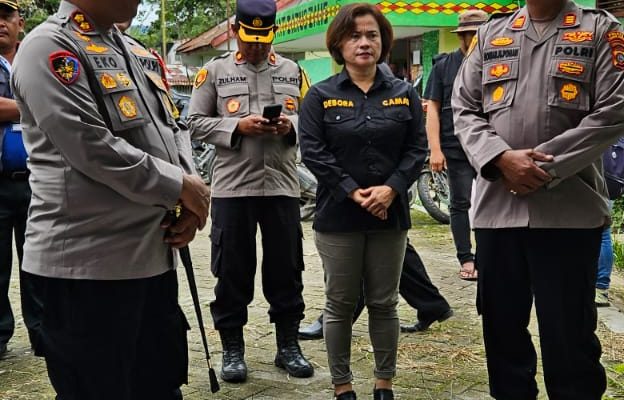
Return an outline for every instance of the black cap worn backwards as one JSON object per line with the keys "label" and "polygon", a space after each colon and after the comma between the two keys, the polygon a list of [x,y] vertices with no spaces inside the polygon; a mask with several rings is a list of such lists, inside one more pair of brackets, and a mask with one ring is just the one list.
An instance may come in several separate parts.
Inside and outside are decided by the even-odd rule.
{"label": "black cap worn backwards", "polygon": [[274,30],[277,8],[274,0],[237,0],[236,11],[236,22],[239,26],[238,36],[243,42],[256,43],[272,43],[274,36]]}

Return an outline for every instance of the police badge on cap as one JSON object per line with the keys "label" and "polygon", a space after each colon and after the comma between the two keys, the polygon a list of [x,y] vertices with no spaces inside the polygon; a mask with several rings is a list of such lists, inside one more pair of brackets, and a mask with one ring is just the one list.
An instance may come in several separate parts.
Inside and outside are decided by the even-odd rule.
{"label": "police badge on cap", "polygon": [[19,9],[19,5],[17,0],[0,0],[0,6],[2,6],[8,8],[12,10],[17,10]]}
{"label": "police badge on cap", "polygon": [[241,40],[245,42],[256,43],[272,43],[274,36],[274,31],[277,8],[274,0],[238,0],[236,10],[236,22],[239,26],[238,35]]}

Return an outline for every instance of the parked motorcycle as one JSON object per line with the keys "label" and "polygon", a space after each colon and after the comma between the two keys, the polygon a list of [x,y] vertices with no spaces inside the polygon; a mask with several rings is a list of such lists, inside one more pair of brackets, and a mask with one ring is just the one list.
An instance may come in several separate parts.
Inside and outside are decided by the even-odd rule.
{"label": "parked motorcycle", "polygon": [[446,170],[439,172],[435,172],[430,169],[430,165],[427,159],[420,174],[412,189],[415,185],[421,203],[429,215],[437,221],[444,224],[449,224],[450,220],[449,210],[450,202],[450,193],[448,183],[448,179]]}

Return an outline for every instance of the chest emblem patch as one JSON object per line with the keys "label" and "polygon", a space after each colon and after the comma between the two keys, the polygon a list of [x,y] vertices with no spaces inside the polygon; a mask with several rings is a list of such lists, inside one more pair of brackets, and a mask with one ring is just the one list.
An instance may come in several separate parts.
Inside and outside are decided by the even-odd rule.
{"label": "chest emblem patch", "polygon": [[514,41],[512,38],[506,37],[499,37],[492,40],[491,43],[494,46],[503,47],[501,46],[506,46],[510,45],[514,43]]}
{"label": "chest emblem patch", "polygon": [[520,16],[513,22],[512,27],[512,28],[516,29],[520,29],[523,28],[526,20],[526,16]]}
{"label": "chest emblem patch", "polygon": [[118,106],[121,112],[125,117],[130,118],[135,118],[137,115],[137,108],[136,104],[132,98],[128,96],[119,97]]}
{"label": "chest emblem patch", "polygon": [[562,98],[567,101],[571,101],[575,100],[578,96],[579,92],[578,85],[573,83],[567,83],[562,86],[560,93]]}
{"label": "chest emblem patch", "polygon": [[131,80],[123,73],[117,73],[116,76],[117,79],[123,86],[128,87],[131,85]]}
{"label": "chest emblem patch", "polygon": [[240,108],[240,103],[239,101],[234,99],[231,99],[227,101],[226,106],[227,111],[232,114],[233,113],[237,112]]}
{"label": "chest emblem patch", "polygon": [[75,35],[80,39],[86,42],[90,42],[91,40],[88,36],[84,35],[79,32],[75,31]]}
{"label": "chest emblem patch", "polygon": [[593,39],[593,32],[585,31],[576,31],[574,32],[565,32],[562,37],[563,40],[575,43],[579,43],[587,41],[592,41]]}
{"label": "chest emblem patch", "polygon": [[284,101],[284,105],[287,110],[293,111],[296,109],[296,105],[295,100],[289,97]]}
{"label": "chest emblem patch", "polygon": [[582,75],[585,70],[585,68],[582,64],[575,62],[571,61],[568,61],[564,62],[560,62],[558,65],[558,70],[561,72],[569,75],[573,75],[577,76]]}
{"label": "chest emblem patch", "polygon": [[57,51],[49,55],[49,66],[53,73],[60,82],[67,85],[71,84],[77,80],[80,74],[81,68],[80,63],[76,55],[67,51]]}
{"label": "chest emblem patch", "polygon": [[497,102],[501,101],[504,97],[505,93],[505,90],[503,86],[498,86],[492,93],[492,101],[496,103]]}
{"label": "chest emblem patch", "polygon": [[90,44],[85,48],[88,52],[99,53],[99,54],[108,52],[108,48],[107,47],[99,46],[93,43],[91,44]]}
{"label": "chest emblem patch", "polygon": [[490,75],[493,77],[499,78],[508,74],[509,74],[510,70],[510,66],[507,64],[496,64],[490,68]]}
{"label": "chest emblem patch", "polygon": [[205,68],[202,68],[196,75],[195,77],[194,84],[195,90],[203,85],[207,78],[208,72]]}
{"label": "chest emblem patch", "polygon": [[574,13],[570,13],[565,15],[563,21],[563,25],[564,27],[568,27],[572,26],[576,24],[576,14]]}
{"label": "chest emblem patch", "polygon": [[102,75],[101,73],[99,80],[103,87],[107,89],[113,89],[117,87],[117,83],[115,79],[111,75],[107,73],[103,73]]}

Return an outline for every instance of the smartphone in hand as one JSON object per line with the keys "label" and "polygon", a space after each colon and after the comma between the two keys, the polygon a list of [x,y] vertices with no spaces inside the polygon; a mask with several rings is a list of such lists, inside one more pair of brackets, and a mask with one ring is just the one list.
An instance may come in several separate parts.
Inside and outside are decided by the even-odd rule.
{"label": "smartphone in hand", "polygon": [[264,107],[262,117],[270,121],[268,124],[277,124],[277,123],[282,111],[282,105],[280,104],[270,104],[272,105],[267,105]]}

